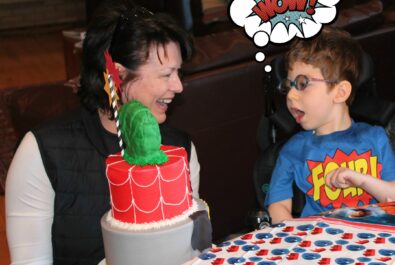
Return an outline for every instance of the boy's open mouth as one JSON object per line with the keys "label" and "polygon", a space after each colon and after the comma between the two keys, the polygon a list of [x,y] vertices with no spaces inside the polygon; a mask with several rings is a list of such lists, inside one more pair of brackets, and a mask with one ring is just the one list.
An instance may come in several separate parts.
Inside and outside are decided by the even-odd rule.
{"label": "boy's open mouth", "polygon": [[292,115],[295,119],[297,123],[300,123],[302,120],[305,114],[304,111],[294,108],[291,108],[291,113]]}

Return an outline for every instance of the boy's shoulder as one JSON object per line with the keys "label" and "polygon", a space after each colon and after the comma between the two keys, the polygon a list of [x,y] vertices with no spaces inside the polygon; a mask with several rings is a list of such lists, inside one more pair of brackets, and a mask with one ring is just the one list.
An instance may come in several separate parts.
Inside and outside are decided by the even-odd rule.
{"label": "boy's shoulder", "polygon": [[298,132],[292,136],[291,136],[287,142],[287,144],[300,144],[300,142],[306,141],[308,139],[314,136],[314,131],[310,130],[307,131],[303,130]]}
{"label": "boy's shoulder", "polygon": [[313,136],[314,135],[313,131],[302,131],[298,132],[289,138],[285,143],[282,149],[282,150],[287,151],[292,150],[293,153],[295,151],[293,150],[298,150],[303,144],[309,140],[309,138]]}
{"label": "boy's shoulder", "polygon": [[385,130],[382,126],[374,125],[363,122],[357,122],[353,124],[353,128],[355,132],[366,137],[370,137],[371,136],[376,137],[380,135],[381,134],[386,134],[385,131]]}

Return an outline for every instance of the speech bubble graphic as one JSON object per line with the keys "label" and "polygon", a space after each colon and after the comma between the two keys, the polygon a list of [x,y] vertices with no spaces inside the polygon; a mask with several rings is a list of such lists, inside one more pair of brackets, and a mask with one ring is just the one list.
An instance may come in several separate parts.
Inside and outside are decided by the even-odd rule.
{"label": "speech bubble graphic", "polygon": [[[290,42],[294,37],[303,38],[310,38],[316,35],[321,31],[323,24],[327,24],[333,21],[336,17],[337,11],[335,5],[341,0],[233,0],[230,6],[230,16],[233,22],[237,25],[244,28],[246,34],[253,39],[254,44],[261,48],[265,47],[268,43],[280,44]],[[257,52],[255,57],[256,61],[261,62],[265,61],[265,54],[262,52]],[[272,69],[268,64],[264,70],[269,73]]]}

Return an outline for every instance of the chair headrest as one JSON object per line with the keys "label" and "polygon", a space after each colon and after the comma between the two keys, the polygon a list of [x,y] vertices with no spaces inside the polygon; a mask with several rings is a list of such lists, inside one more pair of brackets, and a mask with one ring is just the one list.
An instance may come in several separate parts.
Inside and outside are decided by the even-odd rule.
{"label": "chair headrest", "polygon": [[361,65],[360,70],[359,77],[356,83],[356,87],[358,88],[360,87],[369,80],[370,80],[373,78],[374,74],[374,64],[372,59],[370,55],[363,51]]}

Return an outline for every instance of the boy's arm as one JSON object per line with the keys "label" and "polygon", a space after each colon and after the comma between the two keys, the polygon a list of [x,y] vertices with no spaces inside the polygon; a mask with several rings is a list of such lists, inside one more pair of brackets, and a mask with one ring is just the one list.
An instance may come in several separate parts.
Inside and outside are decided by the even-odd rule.
{"label": "boy's arm", "polygon": [[285,220],[291,219],[293,218],[291,213],[292,205],[292,199],[288,199],[280,201],[279,201],[269,205],[268,209],[272,222],[272,224],[276,224],[281,222]]}
{"label": "boy's arm", "polygon": [[327,186],[331,187],[340,188],[357,187],[361,188],[372,195],[374,198],[380,202],[384,202],[395,201],[395,181],[387,181],[373,177],[369,175],[363,174],[350,169],[344,168],[339,168],[329,173],[325,179]]}

